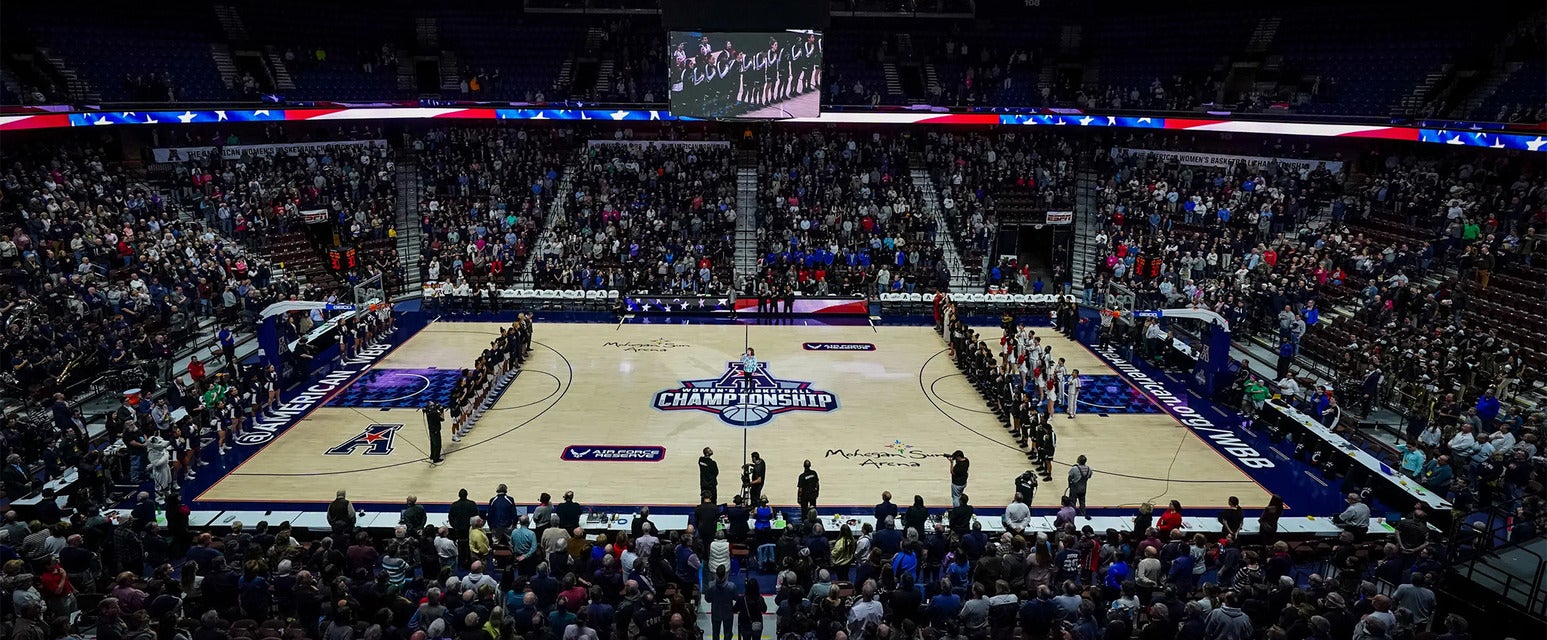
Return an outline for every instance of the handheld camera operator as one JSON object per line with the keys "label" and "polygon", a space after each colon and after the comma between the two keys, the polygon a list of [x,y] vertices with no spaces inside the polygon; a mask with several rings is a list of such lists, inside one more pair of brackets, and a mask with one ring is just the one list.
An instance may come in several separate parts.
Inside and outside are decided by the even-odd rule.
{"label": "handheld camera operator", "polygon": [[445,408],[434,400],[421,409],[425,415],[429,438],[429,455],[431,464],[438,464],[442,462],[441,451],[442,446],[441,431]]}

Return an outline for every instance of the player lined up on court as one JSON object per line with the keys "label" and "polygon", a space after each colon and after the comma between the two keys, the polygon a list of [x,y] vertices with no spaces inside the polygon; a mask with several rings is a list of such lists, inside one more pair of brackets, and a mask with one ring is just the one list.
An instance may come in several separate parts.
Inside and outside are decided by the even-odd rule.
{"label": "player lined up on court", "polygon": [[1020,325],[1013,315],[1005,314],[1001,323],[1002,332],[997,352],[976,332],[961,321],[959,311],[949,298],[942,297],[937,315],[942,320],[942,332],[951,343],[951,352],[959,367],[1022,447],[1042,471],[1044,478],[1051,479],[1051,451],[1056,440],[1050,418],[1054,412],[1062,409],[1070,419],[1077,417],[1081,384],[1078,370],[1069,370],[1065,359],[1055,357],[1051,346],[1045,345],[1033,328]]}
{"label": "player lined up on court", "polygon": [[530,351],[532,324],[531,314],[520,314],[510,327],[502,327],[499,335],[475,362],[472,368],[463,370],[452,391],[450,404],[453,418],[453,442],[459,442],[470,430],[479,417],[490,408],[504,389],[514,378]]}

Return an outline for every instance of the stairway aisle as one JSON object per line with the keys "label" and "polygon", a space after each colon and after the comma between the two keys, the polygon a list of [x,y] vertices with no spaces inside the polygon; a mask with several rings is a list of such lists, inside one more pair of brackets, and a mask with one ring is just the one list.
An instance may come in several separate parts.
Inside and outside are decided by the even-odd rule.
{"label": "stairway aisle", "polygon": [[420,222],[419,207],[420,195],[423,191],[422,179],[414,152],[410,148],[400,152],[396,164],[397,193],[396,230],[396,249],[404,277],[403,291],[394,294],[417,292],[422,285],[419,263],[422,231]]}
{"label": "stairway aisle", "polygon": [[549,252],[550,247],[557,248],[560,244],[557,230],[563,228],[566,221],[567,203],[573,192],[573,180],[576,170],[575,164],[568,164],[564,169],[558,181],[555,195],[541,229],[514,285],[518,289],[536,289],[535,272],[535,263],[540,257]]}
{"label": "stairway aisle", "polygon": [[954,292],[982,292],[983,284],[967,272],[959,255],[954,238],[953,227],[941,213],[938,196],[929,173],[922,169],[914,168],[910,173],[914,186],[918,191],[922,200],[923,214],[935,221],[937,230],[935,244],[941,251],[950,274],[949,289]]}
{"label": "stairway aisle", "polygon": [[737,209],[736,236],[734,260],[736,282],[739,288],[748,278],[756,276],[759,251],[757,236],[757,206],[758,170],[755,165],[749,166],[743,165],[737,169]]}
{"label": "stairway aisle", "polygon": [[1102,224],[1098,217],[1100,212],[1099,191],[1100,178],[1098,173],[1088,168],[1082,168],[1076,176],[1075,232],[1071,269],[1071,292],[1078,294],[1082,293],[1084,280],[1087,274],[1094,272],[1095,262],[1099,250],[1095,242],[1095,237],[1099,232]]}

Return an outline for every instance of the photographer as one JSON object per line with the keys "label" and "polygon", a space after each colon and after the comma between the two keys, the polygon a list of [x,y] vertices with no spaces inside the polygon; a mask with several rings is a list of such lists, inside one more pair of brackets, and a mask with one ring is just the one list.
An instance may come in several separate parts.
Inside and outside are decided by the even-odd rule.
{"label": "photographer", "polygon": [[766,471],[766,464],[758,452],[751,452],[751,463],[743,465],[742,478],[744,488],[748,493],[750,504],[761,504],[760,500],[764,486]]}
{"label": "photographer", "polygon": [[432,401],[422,409],[426,417],[426,421],[429,437],[429,457],[432,464],[442,463],[441,450],[442,445],[441,432],[442,421],[444,416],[444,408],[438,402]]}

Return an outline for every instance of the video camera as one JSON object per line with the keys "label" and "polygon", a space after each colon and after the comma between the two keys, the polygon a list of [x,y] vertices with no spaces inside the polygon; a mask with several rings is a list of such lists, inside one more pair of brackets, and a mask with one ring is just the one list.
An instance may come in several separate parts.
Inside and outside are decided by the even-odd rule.
{"label": "video camera", "polygon": [[432,400],[421,409],[422,412],[428,415],[433,414],[438,416],[444,412],[445,408],[437,402]]}

